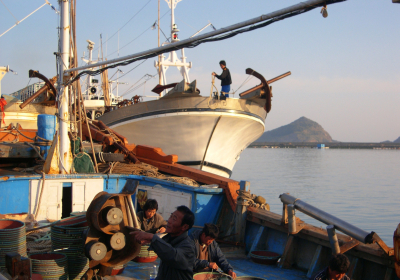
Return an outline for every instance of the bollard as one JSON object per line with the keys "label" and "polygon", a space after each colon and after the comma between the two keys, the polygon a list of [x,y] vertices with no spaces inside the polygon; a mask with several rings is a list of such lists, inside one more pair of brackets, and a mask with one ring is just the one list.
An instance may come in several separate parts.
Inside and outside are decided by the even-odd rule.
{"label": "bollard", "polygon": [[329,239],[331,246],[333,256],[334,255],[336,255],[340,253],[340,249],[338,239],[335,231],[335,227],[333,225],[329,225],[326,227]]}
{"label": "bollard", "polygon": [[[244,238],[246,226],[246,216],[247,208],[246,199],[240,195],[239,194],[237,201],[236,211],[235,216],[235,241],[238,242],[244,243]],[[250,192],[250,182],[244,181],[240,181],[240,190],[246,192]]]}
{"label": "bollard", "polygon": [[297,233],[296,232],[296,221],[295,210],[295,206],[293,204],[289,204],[287,205],[288,219],[288,224],[289,234]]}
{"label": "bollard", "polygon": [[[37,119],[37,123],[38,129],[37,136],[39,137],[38,142],[52,141],[55,133],[56,127],[56,116],[52,115],[43,114],[39,114]],[[46,158],[51,145],[47,145],[43,143],[45,145],[40,145],[40,149],[41,153],[46,160]]]}

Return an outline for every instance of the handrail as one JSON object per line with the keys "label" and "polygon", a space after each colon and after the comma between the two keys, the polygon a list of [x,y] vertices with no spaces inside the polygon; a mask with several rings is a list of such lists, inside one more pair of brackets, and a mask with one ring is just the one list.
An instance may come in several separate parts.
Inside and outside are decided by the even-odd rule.
{"label": "handrail", "polygon": [[319,221],[328,225],[333,225],[337,229],[341,231],[363,243],[370,244],[374,242],[378,235],[374,232],[369,233],[340,219],[313,206],[305,202],[286,193],[279,195],[281,201],[285,204],[292,204],[296,209],[313,218]]}

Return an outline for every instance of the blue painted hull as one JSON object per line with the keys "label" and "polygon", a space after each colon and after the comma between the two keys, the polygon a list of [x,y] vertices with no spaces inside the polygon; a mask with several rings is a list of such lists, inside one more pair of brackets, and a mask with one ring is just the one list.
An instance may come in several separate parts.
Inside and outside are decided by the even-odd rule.
{"label": "blue painted hull", "polygon": [[[205,223],[215,223],[218,217],[218,214],[221,208],[224,197],[223,190],[219,188],[204,188],[194,187],[148,177],[132,175],[106,175],[75,174],[71,175],[46,175],[45,180],[46,184],[52,180],[64,180],[68,182],[75,179],[87,180],[96,179],[102,179],[103,185],[102,190],[111,193],[119,193],[125,185],[127,179],[139,180],[139,190],[144,187],[150,187],[156,190],[164,192],[178,192],[186,195],[190,197],[190,207],[195,214],[196,218],[196,225],[202,226]],[[0,181],[0,214],[17,213],[30,213],[29,205],[30,201],[30,182],[33,180],[42,180],[42,176],[37,175],[33,176],[16,176],[2,177],[2,181]],[[69,183],[64,183],[63,187],[69,187]],[[136,195],[132,196],[133,201],[136,201]]]}

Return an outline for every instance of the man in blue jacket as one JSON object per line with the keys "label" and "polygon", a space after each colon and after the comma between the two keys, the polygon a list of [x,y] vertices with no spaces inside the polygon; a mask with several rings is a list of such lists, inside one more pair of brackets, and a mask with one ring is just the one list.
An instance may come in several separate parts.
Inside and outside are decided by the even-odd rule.
{"label": "man in blue jacket", "polygon": [[221,251],[215,239],[218,237],[219,231],[217,226],[213,224],[205,224],[202,230],[196,230],[191,233],[190,238],[194,241],[195,247],[195,260],[193,269],[194,273],[215,270],[221,268],[223,272],[229,275],[234,278],[236,278],[236,274],[233,270],[232,266],[230,265]]}

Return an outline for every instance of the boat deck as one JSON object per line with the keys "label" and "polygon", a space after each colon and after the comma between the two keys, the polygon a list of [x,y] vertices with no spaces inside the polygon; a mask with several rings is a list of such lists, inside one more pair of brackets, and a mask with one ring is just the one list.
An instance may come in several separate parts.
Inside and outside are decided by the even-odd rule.
{"label": "boat deck", "polygon": [[[241,276],[249,276],[258,277],[269,280],[300,280],[308,279],[305,272],[293,269],[282,269],[275,265],[266,265],[254,263],[251,259],[246,257],[243,253],[239,253],[236,251],[231,252],[224,252],[229,262],[232,266],[238,277]],[[143,263],[129,262],[128,265],[120,276],[136,279],[148,279],[150,269],[155,265],[159,265],[160,258],[151,263]],[[107,277],[107,279],[122,280],[122,277]]]}

